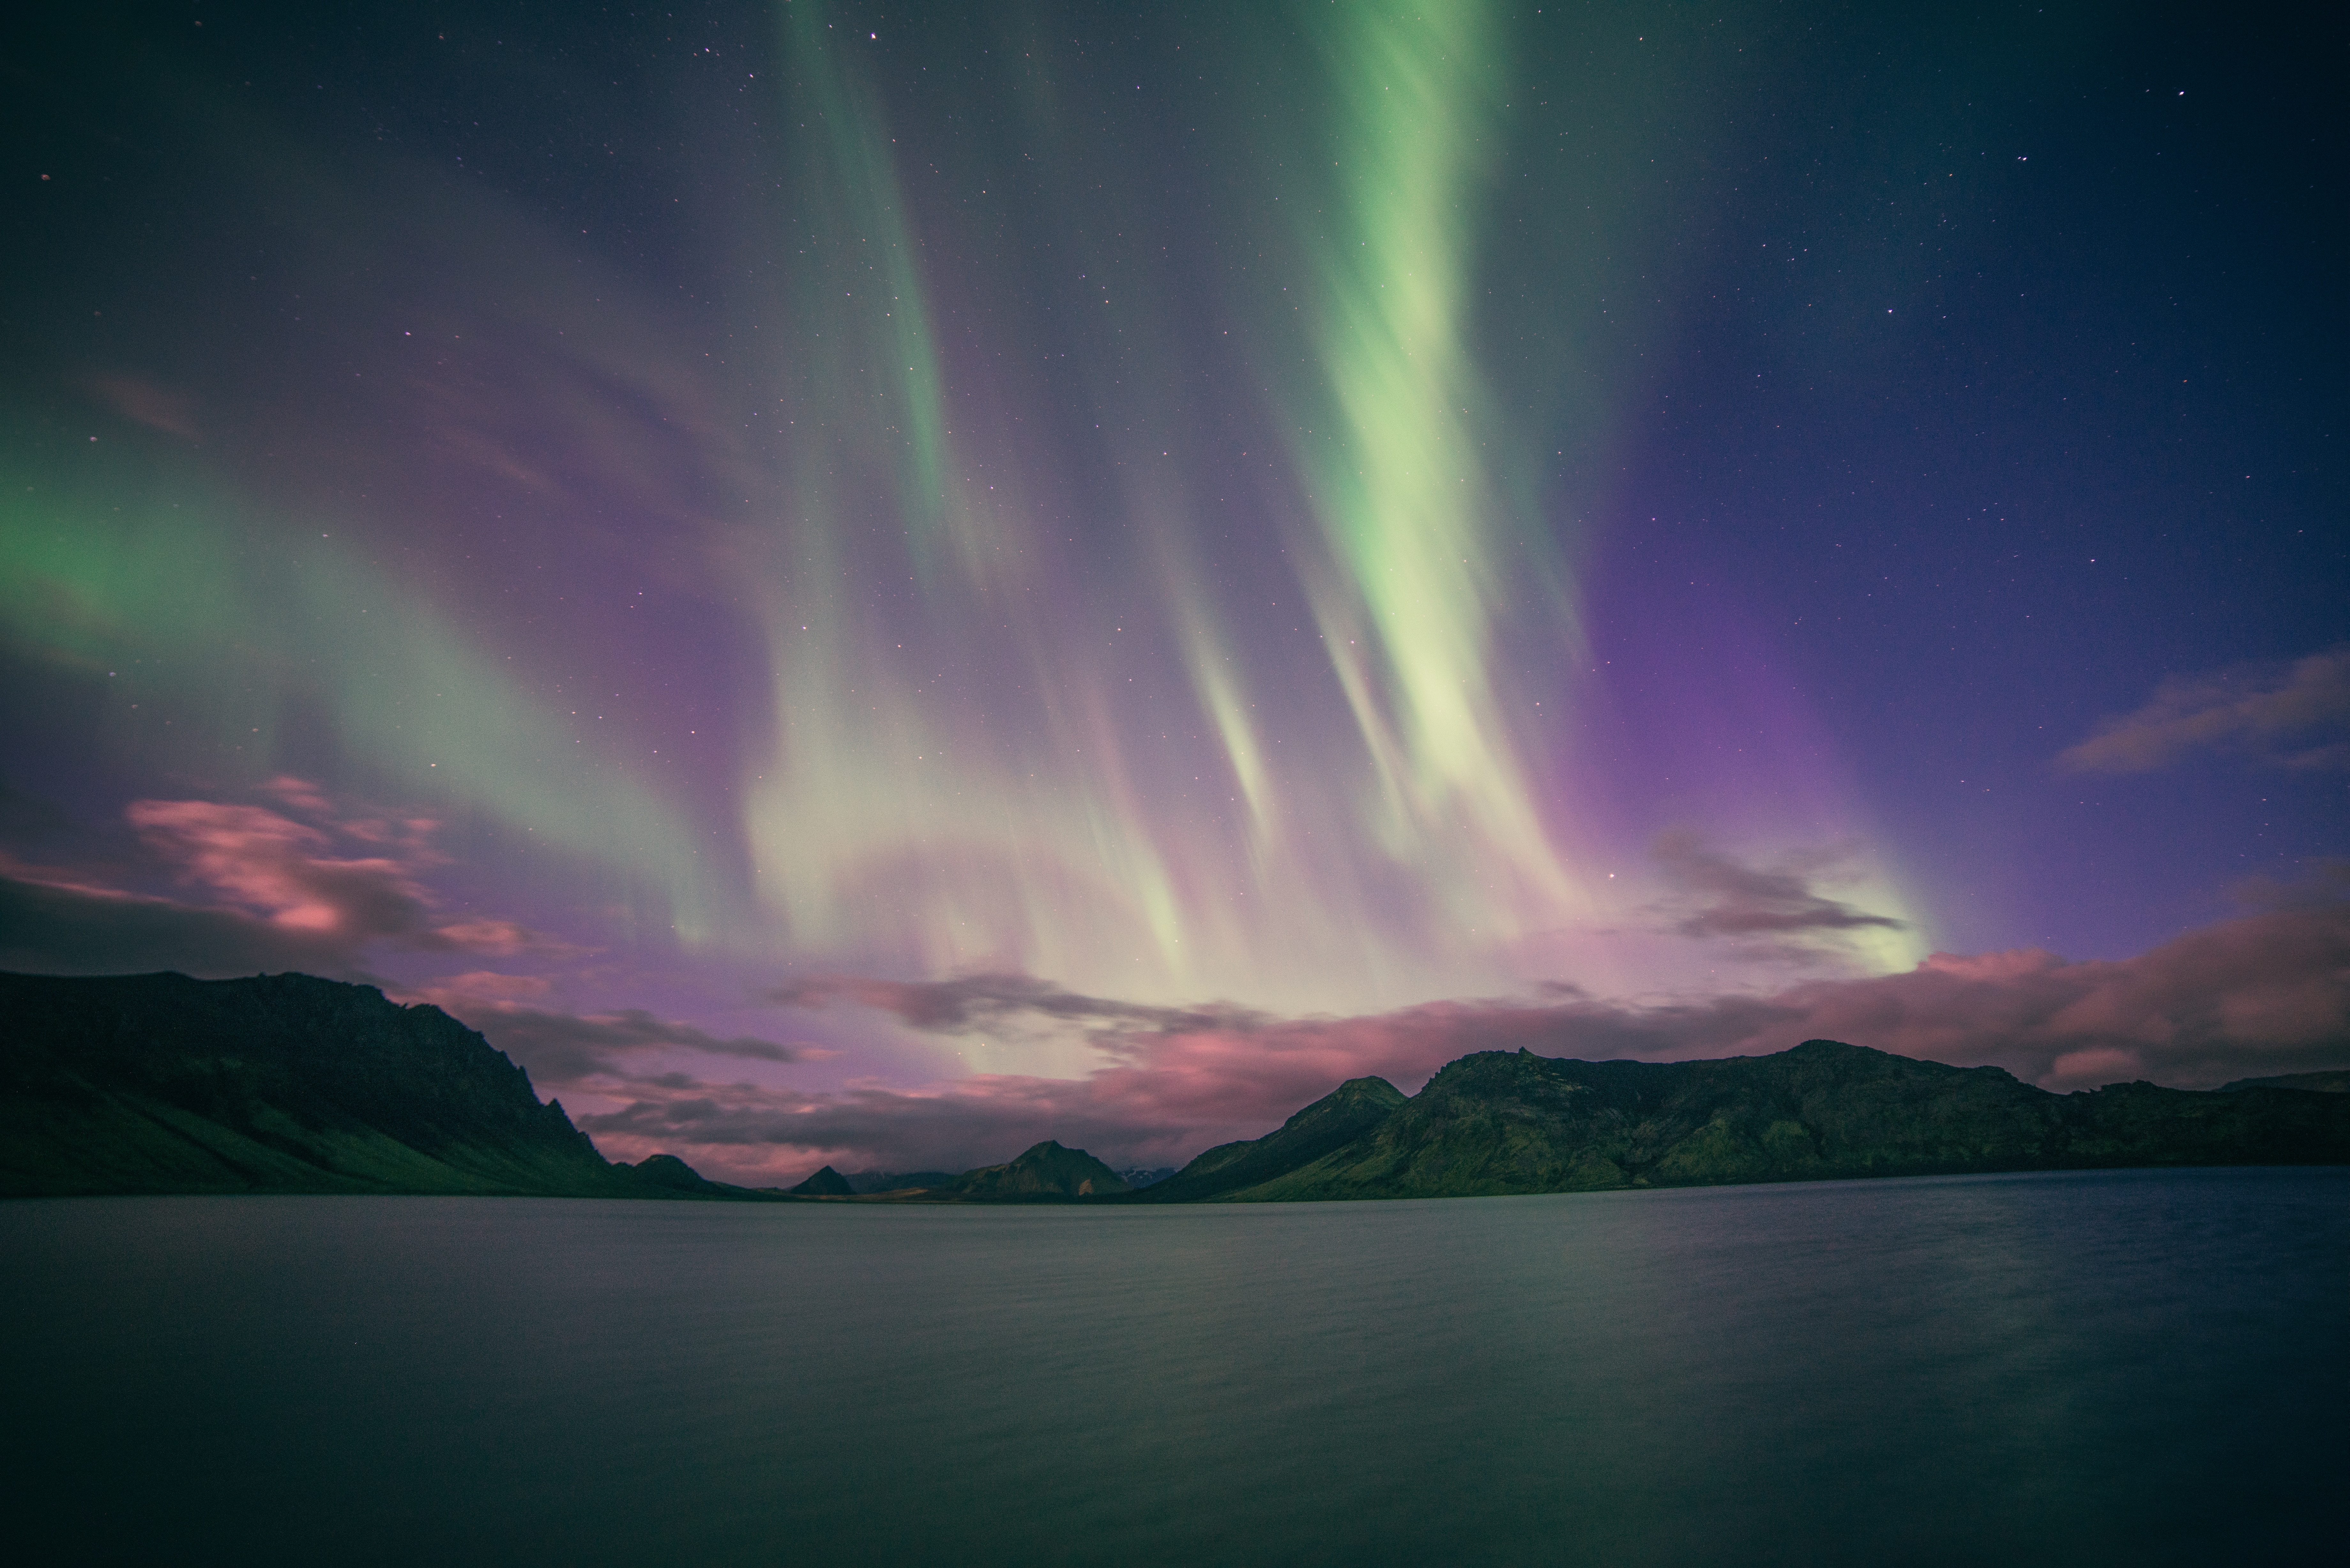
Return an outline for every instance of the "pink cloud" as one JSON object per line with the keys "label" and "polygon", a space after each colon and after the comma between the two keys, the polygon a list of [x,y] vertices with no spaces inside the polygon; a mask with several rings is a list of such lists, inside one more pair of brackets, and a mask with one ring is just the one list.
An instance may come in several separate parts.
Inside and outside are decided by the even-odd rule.
{"label": "pink cloud", "polygon": [[334,808],[331,802],[316,784],[293,775],[281,774],[274,777],[260,785],[260,793],[276,799],[290,808],[323,816],[332,815]]}
{"label": "pink cloud", "polygon": [[422,817],[338,816],[325,794],[301,779],[281,775],[263,786],[263,794],[315,819],[307,823],[261,805],[203,800],[139,800],[124,813],[146,848],[181,882],[211,896],[205,903],[155,898],[99,884],[87,875],[52,875],[10,864],[0,867],[10,908],[43,911],[0,944],[11,966],[71,974],[170,967],[201,974],[294,966],[330,973],[346,971],[371,943],[417,950],[494,954],[576,952],[509,920],[488,917],[438,921],[421,873],[445,861],[428,843],[437,823]]}
{"label": "pink cloud", "polygon": [[553,981],[546,977],[476,971],[441,980],[411,998],[442,1006],[446,1012],[478,1005],[495,1008],[521,1005],[545,998],[553,990]]}
{"label": "pink cloud", "polygon": [[1919,963],[1919,970],[1970,981],[2012,981],[2061,968],[2066,962],[2060,956],[2043,949],[2020,949],[1977,955],[1932,954]]}
{"label": "pink cloud", "polygon": [[2159,769],[2200,750],[2247,749],[2276,763],[2298,769],[2338,769],[2350,765],[2350,648],[2344,645],[2285,664],[2246,665],[2163,681],[2147,704],[2133,713],[2103,720],[2090,736],[2059,754],[2058,767],[2066,772],[2143,773]]}
{"label": "pink cloud", "polygon": [[576,957],[588,950],[546,936],[512,920],[479,918],[437,925],[413,940],[414,946],[439,950],[454,950],[500,957],[527,953],[550,958]]}
{"label": "pink cloud", "polygon": [[282,926],[323,933],[411,934],[424,927],[425,894],[398,860],[381,857],[342,859],[327,854],[328,834],[262,807],[202,801],[140,800],[131,803],[125,815],[152,851],[177,867],[185,879],[208,886],[232,901],[260,912]]}

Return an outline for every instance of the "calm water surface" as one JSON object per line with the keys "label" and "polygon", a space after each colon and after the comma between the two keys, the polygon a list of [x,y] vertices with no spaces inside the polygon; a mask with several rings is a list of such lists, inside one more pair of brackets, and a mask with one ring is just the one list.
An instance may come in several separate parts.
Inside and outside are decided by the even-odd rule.
{"label": "calm water surface", "polygon": [[835,1563],[2339,1563],[2350,1466],[2350,1169],[1968,1178],[1447,1201],[1118,1210],[724,1206],[445,1199],[89,1199],[0,1204],[0,1428],[12,1537],[64,1544],[63,1561],[172,1556],[286,1562]]}

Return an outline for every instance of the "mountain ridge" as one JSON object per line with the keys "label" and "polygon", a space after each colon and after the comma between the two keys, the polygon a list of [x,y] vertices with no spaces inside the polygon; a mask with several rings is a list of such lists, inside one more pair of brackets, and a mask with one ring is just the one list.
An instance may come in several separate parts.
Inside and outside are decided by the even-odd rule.
{"label": "mountain ridge", "polygon": [[401,1006],[373,988],[295,973],[202,981],[172,971],[129,977],[0,976],[0,1197],[155,1193],[386,1193],[758,1200],[765,1196],[707,1180],[673,1156],[656,1154],[635,1166],[608,1162],[556,1101],[540,1103],[525,1071],[435,1006]]}
{"label": "mountain ridge", "polygon": [[2283,1088],[2319,1093],[2350,1094],[2350,1070],[2336,1069],[2241,1079],[2222,1085],[2220,1092],[2232,1092],[2251,1088]]}
{"label": "mountain ridge", "polygon": [[[1358,1132],[1322,1148],[1290,1135],[1299,1117],[1260,1140],[1215,1147],[1140,1198],[1168,1192],[1166,1200],[1262,1201],[1490,1195],[1894,1176],[2200,1164],[2350,1163],[2350,1102],[2291,1087],[2182,1092],[2140,1082],[2059,1096],[1992,1066],[1958,1068],[1832,1041],[1812,1040],[1776,1054],[1671,1063],[1593,1062],[1499,1052],[1471,1054],[1445,1065],[1418,1094],[1385,1108],[1357,1100]],[[1331,1106],[1336,1092],[1299,1115]]]}
{"label": "mountain ridge", "polygon": [[2200,1164],[2350,1163],[2350,1099],[2323,1073],[2187,1092],[2138,1082],[2057,1096],[1991,1066],[1960,1068],[1821,1039],[1769,1055],[1662,1063],[1476,1052],[1446,1064],[1413,1096],[1375,1075],[1348,1079],[1264,1136],[1207,1148],[1174,1175],[1138,1189],[1093,1155],[1047,1138],[1010,1161],[962,1172],[841,1174],[827,1165],[790,1190],[713,1183],[666,1153],[629,1165],[607,1162],[556,1101],[539,1102],[526,1072],[437,1007],[394,1003],[375,988],[292,974],[203,982],[176,973],[90,978],[0,975],[0,1196],[265,1192],[467,1194],[802,1202],[1126,1203],[1308,1200],[1486,1195],[1886,1176]]}

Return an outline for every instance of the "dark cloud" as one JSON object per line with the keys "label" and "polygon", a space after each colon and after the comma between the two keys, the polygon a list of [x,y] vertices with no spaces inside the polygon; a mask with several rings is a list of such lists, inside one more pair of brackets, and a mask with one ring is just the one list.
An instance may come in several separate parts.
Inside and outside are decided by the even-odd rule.
{"label": "dark cloud", "polygon": [[2320,908],[2350,899],[2350,859],[2321,858],[2304,877],[2291,881],[2262,875],[2241,879],[2229,889],[2236,903],[2251,909],[2272,910]]}
{"label": "dark cloud", "polygon": [[[536,1083],[564,1085],[595,1078],[631,1078],[630,1054],[681,1048],[719,1056],[781,1064],[802,1060],[803,1050],[751,1036],[719,1037],[689,1024],[665,1020],[639,1008],[585,1015],[514,1007],[483,1010],[429,992],[424,993],[484,1033],[491,1044],[530,1070]],[[670,1073],[646,1081],[672,1086],[695,1081]]]}
{"label": "dark cloud", "polygon": [[18,789],[0,778],[0,840],[17,855],[35,854],[61,855],[86,848],[90,834],[83,824],[41,797]]}
{"label": "dark cloud", "polygon": [[2285,664],[2247,664],[2201,675],[2167,679],[2141,710],[2099,722],[2091,736],[2061,753],[2056,764],[2064,772],[2143,773],[2160,769],[2200,750],[2246,751],[2270,763],[2298,769],[2350,769],[2350,644]]}
{"label": "dark cloud", "polygon": [[1771,869],[1749,865],[1710,846],[1693,830],[1677,829],[1658,835],[1650,855],[1671,883],[1698,902],[1698,907],[1678,916],[1671,929],[1685,936],[1794,939],[1812,934],[1875,929],[1905,929],[1902,920],[1861,910],[1820,893],[1813,881],[1835,863],[1831,856],[1799,857]]}
{"label": "dark cloud", "polygon": [[851,976],[816,976],[764,992],[764,999],[786,1006],[816,1009],[847,1002],[886,1012],[916,1028],[942,1034],[999,1030],[1028,1019],[1123,1030],[1173,1031],[1205,1027],[1233,1019],[1256,1016],[1224,1008],[1179,1009],[1139,1004],[1073,992],[1045,980],[1015,972],[983,972],[937,981],[899,981]]}

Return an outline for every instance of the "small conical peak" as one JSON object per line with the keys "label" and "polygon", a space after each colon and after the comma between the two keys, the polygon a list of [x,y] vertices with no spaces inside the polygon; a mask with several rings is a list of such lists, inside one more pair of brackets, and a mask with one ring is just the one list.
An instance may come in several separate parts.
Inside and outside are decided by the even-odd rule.
{"label": "small conical peak", "polygon": [[954,1185],[956,1190],[970,1193],[1029,1193],[1057,1192],[1070,1196],[1088,1196],[1127,1190],[1127,1185],[1112,1169],[1085,1150],[1069,1148],[1052,1139],[1035,1145],[1013,1161],[967,1171]]}
{"label": "small conical peak", "polygon": [[843,1197],[854,1195],[855,1189],[832,1165],[827,1164],[800,1183],[786,1190],[796,1195],[824,1197]]}

